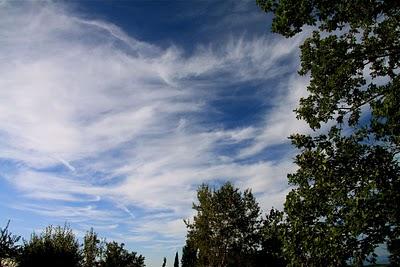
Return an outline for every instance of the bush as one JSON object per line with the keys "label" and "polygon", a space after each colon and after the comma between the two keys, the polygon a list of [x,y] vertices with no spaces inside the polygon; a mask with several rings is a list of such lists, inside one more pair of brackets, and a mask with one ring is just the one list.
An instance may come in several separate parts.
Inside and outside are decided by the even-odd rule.
{"label": "bush", "polygon": [[49,226],[39,235],[33,233],[29,242],[24,241],[24,245],[22,251],[20,259],[20,267],[55,267],[53,266],[62,267],[79,267],[82,260],[82,256],[80,250],[80,246],[71,229],[66,226],[62,227],[58,226],[58,227]]}

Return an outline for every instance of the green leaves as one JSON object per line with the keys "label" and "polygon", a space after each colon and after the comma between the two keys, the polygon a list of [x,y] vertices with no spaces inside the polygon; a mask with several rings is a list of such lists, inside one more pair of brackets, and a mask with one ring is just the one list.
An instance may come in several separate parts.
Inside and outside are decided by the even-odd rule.
{"label": "green leaves", "polygon": [[20,266],[23,267],[42,266],[79,267],[82,259],[82,256],[79,248],[79,244],[71,229],[65,225],[64,227],[57,227],[49,226],[39,235],[33,233],[29,242],[25,240],[20,259]]}
{"label": "green leaves", "polygon": [[256,240],[261,222],[260,221],[260,210],[251,192],[247,190],[242,194],[229,183],[227,183],[218,190],[213,191],[206,185],[201,186],[198,191],[198,196],[199,204],[194,205],[194,209],[198,212],[192,224],[188,223],[189,232],[188,236],[199,250],[199,259],[200,263],[204,264],[208,263],[212,266],[226,266],[229,258],[233,253],[244,254],[254,251],[256,247]]}
{"label": "green leaves", "polygon": [[88,231],[84,237],[83,248],[83,267],[94,267],[98,265],[100,261],[100,257],[102,252],[102,246],[104,245],[99,239],[97,235],[94,231],[92,227],[89,232]]}
{"label": "green leaves", "polygon": [[198,260],[197,255],[197,248],[196,248],[191,240],[187,239],[186,242],[186,243],[182,250],[181,266],[184,267],[196,267],[197,265]]}
{"label": "green leaves", "polygon": [[[399,184],[400,169],[397,162],[393,161],[392,154],[380,146],[372,146],[358,143],[353,137],[343,137],[337,138],[333,136],[313,140],[314,144],[297,156],[296,161],[300,168],[297,173],[289,175],[289,181],[299,187],[288,195],[285,205],[285,209],[290,230],[285,235],[285,246],[288,251],[294,250],[292,243],[300,239],[308,255],[307,260],[325,259],[329,262],[335,262],[339,259],[344,262],[359,257],[363,260],[381,243],[385,242],[385,237],[398,222],[390,220],[396,210],[393,206],[393,201],[399,201],[398,196],[394,195],[392,190]],[[315,238],[310,240],[310,236]]]}
{"label": "green leaves", "polygon": [[64,267],[144,267],[144,257],[134,252],[130,252],[124,248],[124,243],[120,244],[116,242],[107,242],[99,240],[96,233],[92,229],[85,234],[83,246],[81,246],[70,228],[66,224],[64,227],[56,226],[58,227],[49,226],[40,234],[33,233],[29,241],[25,241],[21,247],[14,244],[19,241],[19,237],[13,236],[7,231],[7,227],[0,231],[1,237],[8,236],[5,240],[13,241],[7,245],[7,251],[0,247],[2,252],[0,258],[6,258],[11,259],[21,267],[55,267],[53,266]]}
{"label": "green leaves", "polygon": [[250,190],[246,190],[242,193],[230,183],[227,183],[217,190],[212,190],[208,185],[202,185],[198,190],[198,203],[192,206],[197,212],[193,219],[193,222],[186,222],[188,229],[187,239],[186,244],[183,250],[182,262],[182,266],[233,266],[284,266],[284,262],[282,258],[282,243],[280,237],[280,225],[282,214],[277,211],[272,210],[269,216],[264,221],[261,217],[261,212],[259,206]]}
{"label": "green leaves", "polygon": [[125,246],[122,242],[121,244],[114,241],[112,242],[107,242],[103,260],[99,263],[101,267],[144,267],[144,257],[141,255],[139,255],[135,252],[130,252],[123,247]]}
{"label": "green leaves", "polygon": [[294,161],[299,167],[296,173],[288,175],[289,183],[295,187],[288,195],[285,203],[286,225],[284,236],[284,251],[292,266],[340,266],[350,262],[361,266],[365,260],[375,262],[374,250],[379,244],[388,243],[392,264],[399,265],[398,241],[400,237],[399,228],[399,204],[400,168],[399,164],[400,140],[400,2],[392,0],[385,1],[373,0],[335,1],[313,0],[258,0],[257,2],[264,11],[274,13],[272,30],[288,37],[302,31],[303,26],[312,26],[314,30],[301,46],[301,75],[310,75],[310,83],[307,88],[309,94],[300,100],[300,105],[296,110],[297,118],[305,120],[311,128],[319,131],[312,136],[295,134],[290,137],[293,144],[301,151]]}

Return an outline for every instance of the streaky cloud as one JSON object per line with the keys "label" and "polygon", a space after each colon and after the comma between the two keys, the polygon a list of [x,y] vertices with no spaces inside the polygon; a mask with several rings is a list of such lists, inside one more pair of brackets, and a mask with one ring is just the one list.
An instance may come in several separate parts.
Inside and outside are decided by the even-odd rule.
{"label": "streaky cloud", "polygon": [[[151,240],[154,247],[163,246],[171,238],[170,248],[176,248],[184,239],[185,229],[182,219],[192,216],[191,206],[197,186],[203,182],[213,183],[218,180],[231,180],[242,188],[251,187],[261,200],[263,209],[281,206],[287,192],[286,173],[294,170],[291,150],[287,147],[283,156],[270,160],[262,156],[273,146],[287,144],[287,136],[294,131],[308,129],[297,121],[292,111],[306,81],[290,74],[297,68],[298,45],[302,37],[295,38],[290,42],[276,37],[238,38],[219,40],[207,46],[199,46],[189,56],[177,43],[165,48],[134,38],[112,23],[82,17],[64,5],[53,3],[32,3],[21,5],[3,3],[0,7],[0,105],[0,158],[14,161],[17,171],[7,174],[6,180],[17,190],[21,203],[8,203],[10,207],[46,217],[72,221],[82,226],[92,224],[108,229],[111,238],[124,238],[148,247]],[[266,96],[264,105],[273,107],[263,109],[256,124],[231,128],[213,120],[212,109],[219,90],[255,81]],[[166,220],[157,218],[157,214]]]}

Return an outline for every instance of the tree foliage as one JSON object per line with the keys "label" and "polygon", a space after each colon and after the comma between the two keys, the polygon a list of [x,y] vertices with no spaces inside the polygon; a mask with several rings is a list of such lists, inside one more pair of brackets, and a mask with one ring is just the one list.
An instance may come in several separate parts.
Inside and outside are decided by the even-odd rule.
{"label": "tree foliage", "polygon": [[261,229],[261,249],[256,256],[254,266],[261,266],[282,267],[288,265],[284,258],[283,247],[283,238],[284,228],[283,219],[284,213],[275,209],[271,209],[269,213],[263,221],[263,225]]}
{"label": "tree foliage", "polygon": [[98,266],[101,259],[103,247],[102,243],[95,232],[94,232],[93,228],[92,228],[88,231],[84,237],[83,244],[83,267],[93,267]]}
{"label": "tree foliage", "polygon": [[10,221],[8,221],[5,227],[6,228],[0,228],[0,261],[3,259],[11,258],[11,259],[16,257],[19,253],[20,249],[20,245],[19,247],[18,242],[19,241],[21,237],[19,236],[13,235],[8,229]]}
{"label": "tree foliage", "polygon": [[310,75],[307,97],[300,99],[300,105],[296,112],[299,119],[304,119],[316,132],[313,136],[297,134],[291,136],[293,144],[301,151],[295,161],[299,168],[297,172],[288,176],[290,184],[296,187],[287,197],[285,205],[288,226],[285,232],[284,247],[292,265],[323,266],[341,266],[350,261],[361,266],[366,259],[374,263],[376,256],[373,251],[379,244],[386,243],[391,253],[391,260],[394,265],[400,264],[398,246],[400,235],[399,229],[400,177],[399,155],[400,145],[400,2],[396,0],[357,0],[351,1],[341,0],[333,1],[311,0],[256,0],[261,8],[274,14],[272,30],[289,38],[300,32],[307,26],[315,29],[301,46],[301,75]]}
{"label": "tree foliage", "polygon": [[[277,241],[263,235],[263,232],[272,234],[273,229],[266,230],[272,223],[272,219],[268,222],[263,220],[259,206],[250,190],[246,190],[242,193],[230,183],[226,183],[217,190],[213,190],[207,185],[200,186],[197,193],[198,201],[193,207],[197,213],[194,217],[192,222],[186,222],[188,228],[188,232],[186,244],[183,249],[182,262],[182,267],[191,266],[218,266],[222,267],[227,266],[280,266],[273,261],[280,257],[274,257],[277,251],[271,251],[276,247],[272,244],[269,251],[267,243]],[[276,246],[280,246],[277,242]]]}
{"label": "tree foliage", "polygon": [[259,238],[259,230],[261,226],[260,213],[260,209],[253,196],[250,190],[246,190],[243,194],[230,183],[227,183],[218,190],[212,190],[208,185],[202,185],[199,189],[197,194],[199,203],[192,206],[197,211],[197,215],[193,218],[193,223],[187,223],[189,239],[193,242],[198,250],[198,261],[201,266],[228,266],[231,262],[238,266],[244,266],[241,262],[245,255],[253,254],[256,251]]}
{"label": "tree foliage", "polygon": [[191,240],[186,240],[186,243],[182,250],[181,266],[184,267],[196,267],[197,265],[197,248],[196,248]]}
{"label": "tree foliage", "polygon": [[62,227],[58,226],[58,227],[49,226],[39,235],[34,233],[29,241],[25,241],[23,247],[20,259],[20,267],[50,267],[54,266],[65,267],[79,267],[82,259],[78,241],[77,240],[71,229],[66,226]]}
{"label": "tree foliage", "polygon": [[8,223],[5,229],[0,229],[0,244],[1,260],[0,267],[5,258],[8,263],[22,267],[64,267],[145,267],[144,257],[135,252],[131,252],[124,248],[124,244],[115,242],[105,242],[105,240],[100,240],[94,230],[90,229],[84,237],[82,246],[78,241],[70,228],[66,224],[64,227],[56,226],[58,227],[49,226],[40,234],[33,233],[29,241],[24,240],[22,246],[18,245],[19,237],[11,234],[8,230]]}
{"label": "tree foliage", "polygon": [[104,259],[99,266],[103,267],[145,267],[144,260],[145,258],[141,255],[139,255],[135,252],[130,252],[125,248],[123,243],[120,244],[116,242],[107,242],[104,257]]}
{"label": "tree foliage", "polygon": [[145,258],[141,255],[137,255],[137,252],[130,252],[124,248],[125,244],[121,243],[118,243],[114,241],[110,242],[105,242],[105,240],[100,240],[92,228],[91,230],[87,232],[84,238],[83,249],[83,267],[92,267],[96,266],[105,267],[143,267],[145,266],[144,262]]}

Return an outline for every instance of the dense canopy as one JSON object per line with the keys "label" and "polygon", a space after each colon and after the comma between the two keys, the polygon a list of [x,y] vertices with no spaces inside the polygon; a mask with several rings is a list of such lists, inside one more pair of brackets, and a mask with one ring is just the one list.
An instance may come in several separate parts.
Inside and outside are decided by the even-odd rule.
{"label": "dense canopy", "polygon": [[274,14],[272,30],[289,38],[301,32],[310,33],[301,46],[301,75],[309,75],[308,96],[302,98],[296,112],[299,119],[304,119],[315,132],[311,135],[293,134],[291,138],[295,146],[301,151],[295,161],[299,168],[296,173],[289,175],[289,182],[296,187],[288,196],[285,205],[288,227],[285,244],[287,252],[294,265],[301,263],[308,265],[345,265],[349,260],[361,266],[365,260],[376,261],[375,249],[382,244],[387,244],[391,253],[391,261],[398,263],[399,222],[400,184],[400,168],[399,164],[400,136],[400,1],[361,0],[357,1],[326,1],[258,0],[259,7]]}

